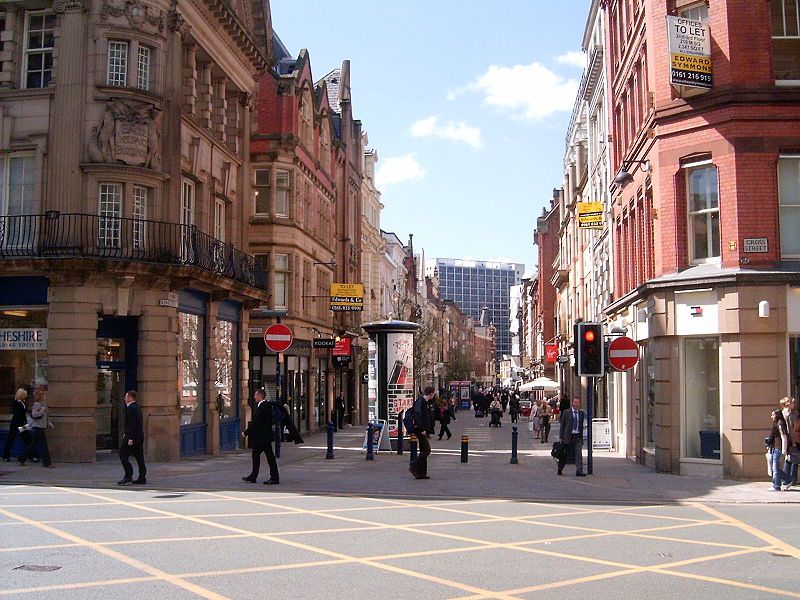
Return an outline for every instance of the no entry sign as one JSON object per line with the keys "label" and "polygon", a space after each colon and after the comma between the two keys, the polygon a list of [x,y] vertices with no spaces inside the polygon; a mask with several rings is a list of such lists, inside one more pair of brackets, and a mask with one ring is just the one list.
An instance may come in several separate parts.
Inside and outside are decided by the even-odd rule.
{"label": "no entry sign", "polygon": [[623,336],[615,339],[611,342],[608,348],[608,356],[611,366],[618,371],[622,371],[630,369],[638,362],[639,356],[639,351],[637,343],[633,339]]}
{"label": "no entry sign", "polygon": [[267,348],[273,352],[279,353],[288,349],[292,345],[293,337],[291,329],[285,325],[281,324],[273,324],[266,329],[264,333],[264,340]]}

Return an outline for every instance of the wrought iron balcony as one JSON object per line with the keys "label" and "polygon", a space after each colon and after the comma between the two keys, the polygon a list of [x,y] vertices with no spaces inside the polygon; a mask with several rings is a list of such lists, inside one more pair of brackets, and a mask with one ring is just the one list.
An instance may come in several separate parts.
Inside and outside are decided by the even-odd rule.
{"label": "wrought iron balcony", "polygon": [[252,256],[238,250],[231,245],[202,232],[192,225],[137,219],[50,211],[37,215],[0,216],[0,258],[86,258],[184,266],[190,266],[212,274],[219,275],[262,290],[266,289],[266,277],[263,268]]}

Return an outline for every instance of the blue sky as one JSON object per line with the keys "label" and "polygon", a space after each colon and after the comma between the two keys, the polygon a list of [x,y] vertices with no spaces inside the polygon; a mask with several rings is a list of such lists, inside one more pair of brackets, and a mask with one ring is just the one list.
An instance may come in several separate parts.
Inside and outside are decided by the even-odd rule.
{"label": "blue sky", "polygon": [[443,257],[510,260],[532,266],[537,255],[531,239],[536,220],[563,178],[564,139],[584,61],[579,52],[590,0],[340,0],[334,3],[317,0],[271,0],[273,26],[292,55],[307,47],[315,81],[350,59],[354,117],[360,119],[379,158],[377,177],[384,207],[380,226],[406,241],[413,232],[415,250],[424,249],[428,257]]}

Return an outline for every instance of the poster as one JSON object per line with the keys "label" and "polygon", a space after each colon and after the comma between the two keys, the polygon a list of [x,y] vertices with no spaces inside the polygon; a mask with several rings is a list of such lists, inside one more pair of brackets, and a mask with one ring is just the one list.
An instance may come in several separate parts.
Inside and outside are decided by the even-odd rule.
{"label": "poster", "polygon": [[413,369],[413,344],[414,338],[413,333],[403,332],[387,333],[387,386],[388,408],[388,424],[389,434],[392,438],[397,436],[398,422],[398,414],[408,408],[412,408],[415,397]]}
{"label": "poster", "polygon": [[682,17],[667,16],[668,43],[669,47],[671,71],[670,84],[699,88],[711,88],[713,84],[712,66],[709,27],[707,21],[687,19]]}
{"label": "poster", "polygon": [[374,422],[378,419],[378,359],[377,344],[375,340],[371,338],[368,343],[368,420]]}

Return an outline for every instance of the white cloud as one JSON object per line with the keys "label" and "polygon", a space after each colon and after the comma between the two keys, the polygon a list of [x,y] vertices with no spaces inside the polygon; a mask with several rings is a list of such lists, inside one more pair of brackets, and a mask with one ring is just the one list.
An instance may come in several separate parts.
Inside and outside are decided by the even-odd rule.
{"label": "white cloud", "polygon": [[481,131],[480,128],[468,126],[466,123],[450,121],[440,125],[437,117],[431,116],[414,123],[411,127],[410,132],[413,137],[433,137],[441,139],[463,142],[477,149],[482,147]]}
{"label": "white cloud", "polygon": [[403,156],[390,158],[381,160],[380,165],[376,174],[376,183],[379,188],[410,181],[419,180],[425,176],[426,172],[424,168],[420,165],[414,157],[413,152]]}
{"label": "white cloud", "polygon": [[483,94],[485,104],[507,111],[515,117],[530,120],[540,120],[560,111],[570,111],[573,106],[578,87],[578,81],[574,79],[566,79],[551,71],[537,61],[527,65],[516,65],[509,67],[493,65],[483,74],[463,89],[449,92],[448,97],[455,97],[467,90]]}
{"label": "white cloud", "polygon": [[569,51],[556,57],[557,63],[576,67],[579,68],[583,68],[586,63],[586,59],[582,51]]}

